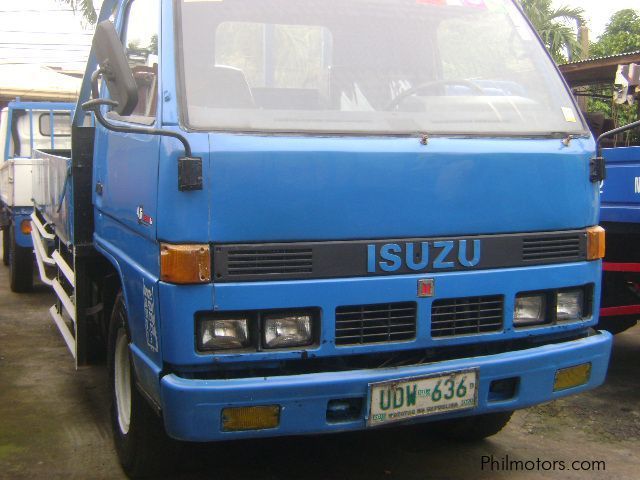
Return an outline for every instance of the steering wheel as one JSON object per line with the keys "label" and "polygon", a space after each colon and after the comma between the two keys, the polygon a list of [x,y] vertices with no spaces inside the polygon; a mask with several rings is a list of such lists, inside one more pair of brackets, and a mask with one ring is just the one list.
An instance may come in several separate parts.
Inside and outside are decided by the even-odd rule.
{"label": "steering wheel", "polygon": [[392,110],[409,97],[415,95],[424,90],[427,90],[435,86],[444,85],[460,85],[468,87],[477,94],[481,95],[485,95],[485,92],[476,84],[468,80],[462,79],[453,79],[449,80],[445,79],[441,79],[423,83],[404,91],[397,96],[385,106],[385,110]]}

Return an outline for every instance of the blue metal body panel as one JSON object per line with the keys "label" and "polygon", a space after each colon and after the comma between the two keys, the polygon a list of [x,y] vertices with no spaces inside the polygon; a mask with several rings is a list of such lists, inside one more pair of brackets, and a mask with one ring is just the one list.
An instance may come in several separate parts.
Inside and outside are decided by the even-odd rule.
{"label": "blue metal body panel", "polygon": [[[227,363],[297,359],[303,357],[303,350],[299,349],[255,353],[199,354],[195,351],[195,313],[201,311],[224,311],[260,309],[278,309],[304,307],[319,307],[322,312],[321,340],[319,346],[304,348],[310,357],[338,356],[361,353],[384,352],[479,343],[578,330],[595,324],[595,317],[579,322],[529,329],[514,330],[512,322],[515,294],[522,292],[594,284],[599,292],[601,262],[584,262],[536,267],[428,274],[435,279],[436,297],[416,299],[417,280],[425,275],[406,275],[385,277],[273,282],[253,282],[233,284],[190,286],[174,286],[163,282],[159,283],[160,299],[161,334],[164,361],[177,367],[216,365]],[[340,306],[405,301],[418,301],[418,322],[416,339],[411,341],[351,346],[335,346],[335,308]],[[442,298],[454,298],[505,294],[505,328],[503,332],[435,339],[430,338],[430,315],[432,301]],[[596,313],[600,305],[594,305]]]}
{"label": "blue metal body panel", "polygon": [[606,167],[607,177],[602,186],[600,220],[606,222],[640,223],[640,146],[634,147],[623,147],[604,149],[603,154],[606,161]]}
{"label": "blue metal body panel", "polygon": [[[415,138],[336,138],[284,137],[211,134],[211,170],[215,173],[210,181],[209,199],[211,214],[209,239],[220,242],[245,242],[387,238],[556,230],[585,227],[597,223],[598,207],[596,186],[586,181],[593,148],[593,140],[578,140],[564,148],[559,140],[432,138],[425,147]],[[176,233],[160,229],[159,237],[177,240]]]}
{"label": "blue metal body panel", "polygon": [[[612,341],[610,333],[602,332],[597,335],[580,340],[501,354],[447,361],[417,366],[332,373],[322,373],[292,376],[263,377],[232,380],[199,380],[185,379],[172,374],[162,377],[161,392],[165,425],[170,436],[183,440],[204,441],[344,431],[366,428],[367,408],[354,421],[332,423],[327,420],[327,404],[332,399],[362,398],[367,406],[370,383],[414,377],[477,367],[479,371],[478,406],[472,410],[428,417],[405,422],[416,423],[467,415],[512,410],[548,401],[596,387],[604,381],[608,365]],[[280,425],[274,429],[244,432],[223,432],[221,428],[221,409],[230,406],[281,405]],[[591,377],[587,384],[562,391],[552,391],[557,369],[588,363],[592,364]],[[492,381],[516,377],[520,380],[514,397],[503,401],[490,401],[489,388]]]}
{"label": "blue metal body panel", "polygon": [[[593,140],[576,140],[567,148],[557,140],[517,140],[436,138],[425,148],[416,138],[298,137],[210,134],[211,154],[203,134],[191,134],[193,153],[203,157],[203,180],[210,188],[180,196],[161,194],[158,199],[158,209],[164,217],[158,221],[158,239],[176,242],[252,242],[388,238],[532,231],[549,231],[585,227],[597,223],[598,207],[597,185],[585,181],[593,148]],[[159,174],[159,192],[175,191],[179,145],[172,139],[163,139]]]}

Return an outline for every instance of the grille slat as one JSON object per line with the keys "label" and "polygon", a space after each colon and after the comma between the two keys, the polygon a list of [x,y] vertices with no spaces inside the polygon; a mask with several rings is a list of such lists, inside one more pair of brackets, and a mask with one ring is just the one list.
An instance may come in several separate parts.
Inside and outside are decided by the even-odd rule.
{"label": "grille slat", "polygon": [[247,251],[243,250],[237,251],[231,251],[230,254],[233,258],[240,259],[259,256],[267,258],[270,257],[303,257],[309,255],[311,252],[310,248],[305,250],[292,250],[288,251],[274,250],[259,250]]}
{"label": "grille slat", "polygon": [[561,256],[574,255],[575,251],[572,249],[558,249],[553,251],[546,250],[548,251],[532,252],[524,252],[525,257],[540,257]]}
{"label": "grille slat", "polygon": [[[357,344],[362,343],[358,340],[363,339],[373,339],[371,338],[379,339],[375,342],[384,342],[392,340],[395,341],[400,339],[404,340],[406,335],[411,335],[411,339],[415,332],[411,330],[401,331],[388,333],[378,333],[359,335],[354,335],[341,337],[341,340],[357,340],[353,342],[349,342],[349,344]],[[373,342],[361,342],[364,343],[375,343]],[[391,337],[389,340],[389,336]]]}
{"label": "grille slat", "polygon": [[261,249],[259,250],[239,250],[229,251],[227,261],[227,273],[231,276],[262,275],[270,275],[300,273],[313,273],[313,253],[311,249]]}
{"label": "grille slat", "polygon": [[[341,311],[339,312],[342,314],[349,314],[351,313],[356,314],[360,314],[364,313],[367,314],[371,313],[390,312],[398,312],[402,311],[413,312],[415,309],[415,307],[407,308],[382,308],[366,310],[364,309],[355,309],[349,310],[350,307],[340,307]],[[365,308],[371,308],[374,306],[368,306]]]}
{"label": "grille slat", "polygon": [[229,270],[230,272],[235,271],[240,271],[244,272],[249,271],[267,271],[276,269],[289,271],[290,270],[298,270],[307,268],[304,265],[298,266],[293,265],[289,266],[283,266],[279,264],[278,265],[268,266],[252,266],[234,267],[230,267]]}
{"label": "grille slat", "polygon": [[[280,259],[274,259],[269,258],[265,259],[252,260],[252,262],[269,265],[276,264],[282,264],[283,260],[288,264],[304,263],[308,262],[308,259],[302,258],[286,258],[286,260]],[[239,266],[241,267],[247,263],[247,260],[239,261],[235,260],[229,262],[229,267]]]}
{"label": "grille slat", "polygon": [[352,306],[341,306],[336,309],[336,324],[335,329],[336,345],[351,345],[408,340],[415,338],[416,332],[416,304],[412,302],[399,303]]}
{"label": "grille slat", "polygon": [[431,334],[432,338],[485,333],[499,331],[503,328],[504,297],[500,296],[487,296],[483,297],[474,297],[451,299],[443,299],[434,301],[432,305],[431,318]]}
{"label": "grille slat", "polygon": [[523,250],[528,253],[532,253],[538,251],[546,251],[551,248],[560,249],[573,249],[579,247],[579,241],[574,242],[558,244],[546,244],[538,246],[527,246],[523,247]]}
{"label": "grille slat", "polygon": [[522,258],[524,262],[545,261],[557,261],[566,258],[576,258],[581,256],[583,248],[583,241],[580,233],[560,236],[550,236],[528,237],[523,239],[522,248]]}
{"label": "grille slat", "polygon": [[[354,322],[359,322],[362,320],[359,318],[355,319],[343,319],[337,320],[336,324],[337,323],[340,324]],[[366,318],[367,321],[385,321],[389,318],[387,317],[369,317],[371,318]],[[394,316],[394,319],[398,320],[405,319],[411,319],[415,318],[411,315],[404,315],[400,316]]]}
{"label": "grille slat", "polygon": [[[503,306],[499,305],[495,305],[497,306],[486,308],[480,308],[480,306],[475,310],[477,313],[501,311]],[[454,312],[460,311],[461,312],[466,312],[471,305],[468,306],[464,305],[454,305],[449,308],[452,308]],[[436,315],[440,315],[439,313],[435,313],[434,316]]]}
{"label": "grille slat", "polygon": [[[340,327],[340,331],[343,332],[354,331],[358,331],[362,330],[362,327]],[[404,324],[400,324],[394,325],[394,328],[409,327],[413,328],[414,324],[412,323],[408,323]],[[367,327],[372,329],[375,328],[387,328],[387,326],[385,325],[377,325],[379,326],[375,326]]]}

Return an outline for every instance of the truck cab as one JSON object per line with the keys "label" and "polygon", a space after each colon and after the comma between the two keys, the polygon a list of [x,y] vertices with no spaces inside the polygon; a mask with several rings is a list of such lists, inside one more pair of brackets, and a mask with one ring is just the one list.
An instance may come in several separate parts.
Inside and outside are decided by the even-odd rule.
{"label": "truck cab", "polygon": [[33,247],[30,234],[30,215],[32,211],[32,176],[34,161],[33,153],[35,149],[69,149],[71,145],[71,116],[75,105],[70,103],[39,101],[26,102],[17,100],[10,103],[0,111],[0,224],[3,234],[3,263],[10,268],[10,286],[13,292],[24,292],[31,289],[33,282]]}
{"label": "truck cab", "polygon": [[[106,356],[108,367],[115,446],[125,471],[132,477],[156,469],[171,457],[172,439],[201,442],[372,429],[394,424],[429,424],[449,435],[474,440],[498,433],[514,410],[594,388],[605,380],[612,335],[597,331],[603,232],[598,225],[599,183],[589,175],[596,144],[558,71],[518,6],[512,1],[457,2],[353,0],[104,1],[78,106],[95,113],[95,128],[74,120],[70,155],[38,153],[43,171],[34,190],[33,241],[43,243],[58,272],[43,279],[53,285],[59,300],[49,310],[78,366]],[[43,192],[65,189],[60,209]],[[50,176],[45,172],[71,171],[70,177]]]}

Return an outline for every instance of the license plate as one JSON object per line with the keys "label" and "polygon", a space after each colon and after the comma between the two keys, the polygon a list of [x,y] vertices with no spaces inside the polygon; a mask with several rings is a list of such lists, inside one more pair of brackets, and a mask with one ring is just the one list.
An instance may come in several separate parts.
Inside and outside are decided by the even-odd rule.
{"label": "license plate", "polygon": [[468,370],[451,372],[429,376],[395,380],[382,382],[369,385],[369,394],[370,404],[368,422],[368,426],[375,426],[413,418],[473,408],[477,405],[477,390],[478,370],[473,368]]}

